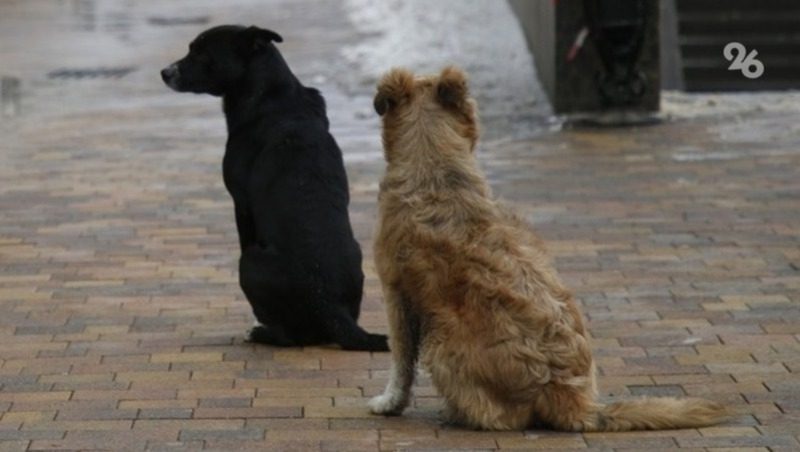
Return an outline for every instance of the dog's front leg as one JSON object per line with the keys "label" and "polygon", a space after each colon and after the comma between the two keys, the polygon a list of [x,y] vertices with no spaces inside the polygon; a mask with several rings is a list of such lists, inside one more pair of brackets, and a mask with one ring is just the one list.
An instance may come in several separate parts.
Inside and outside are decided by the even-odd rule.
{"label": "dog's front leg", "polygon": [[389,381],[383,393],[371,399],[368,405],[374,414],[399,415],[409,404],[412,386],[414,381],[416,364],[419,352],[420,338],[420,326],[418,316],[411,311],[408,301],[404,299],[398,291],[384,286],[384,292],[387,314],[390,330],[390,347],[392,354],[392,362]]}

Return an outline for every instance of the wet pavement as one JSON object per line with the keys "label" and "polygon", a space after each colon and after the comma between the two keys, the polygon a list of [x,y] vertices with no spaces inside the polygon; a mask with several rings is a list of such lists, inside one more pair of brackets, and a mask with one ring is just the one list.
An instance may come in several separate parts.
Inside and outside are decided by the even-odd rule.
{"label": "wet pavement", "polygon": [[[691,96],[671,92],[664,97],[668,120],[651,128],[558,130],[535,81],[519,30],[502,2],[450,2],[431,7],[428,16],[401,2],[256,1],[8,0],[0,3],[0,400],[0,450],[257,450],[582,449],[797,450],[800,446],[800,138],[800,102],[797,93]],[[364,404],[386,384],[389,355],[345,352],[329,348],[282,349],[246,344],[241,339],[252,318],[236,281],[237,240],[230,201],[219,174],[226,131],[218,99],[170,92],[160,81],[157,70],[183,54],[190,39],[207,26],[221,23],[252,23],[274,28],[286,38],[280,49],[303,82],[320,88],[327,99],[333,132],[345,154],[352,190],[351,218],[365,253],[366,293],[361,324],[372,330],[387,331],[371,255],[377,186],[382,170],[378,122],[371,108],[372,83],[382,65],[400,62],[431,70],[454,60],[469,69],[487,130],[478,155],[495,192],[530,220],[552,249],[556,266],[582,303],[596,350],[601,395],[607,399],[651,394],[708,397],[729,404],[737,415],[724,426],[694,430],[580,435],[538,431],[499,433],[466,431],[438,423],[441,401],[423,375],[412,407],[403,418],[371,417]],[[465,34],[476,15],[485,18],[480,34]],[[441,25],[438,30],[414,33],[427,22]],[[487,60],[486,47],[498,54]]]}

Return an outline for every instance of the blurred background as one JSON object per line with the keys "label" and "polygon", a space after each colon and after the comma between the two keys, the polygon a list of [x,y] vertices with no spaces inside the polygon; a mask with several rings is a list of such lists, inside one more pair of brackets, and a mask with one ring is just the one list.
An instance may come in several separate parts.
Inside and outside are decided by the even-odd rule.
{"label": "blurred background", "polygon": [[[635,111],[641,120],[711,114],[735,114],[758,108],[792,109],[798,98],[792,90],[799,88],[800,68],[794,57],[798,49],[798,3],[785,0],[739,0],[730,2],[663,0],[631,0],[612,2],[589,0],[537,1],[445,1],[429,4],[420,0],[347,0],[340,2],[310,1],[297,2],[236,0],[225,5],[207,1],[176,0],[157,4],[140,0],[6,0],[0,6],[3,20],[0,38],[3,116],[9,117],[44,102],[48,109],[64,108],[71,96],[80,95],[86,104],[99,97],[103,80],[112,80],[115,91],[137,85],[144,95],[149,88],[160,89],[152,71],[181,54],[185,43],[204,28],[221,23],[251,23],[274,28],[289,38],[282,48],[309,85],[332,85],[348,94],[372,85],[380,73],[393,65],[404,65],[421,72],[431,72],[450,62],[464,66],[469,72],[487,124],[502,123],[502,136],[523,136],[553,127],[565,119],[604,118],[599,112]],[[764,66],[763,75],[747,78],[741,70],[729,70],[734,58],[726,58],[723,51],[730,42],[742,45],[731,51],[744,60],[750,55]],[[681,93],[718,93],[731,92],[761,92],[758,96],[685,95]],[[625,122],[637,116],[605,115],[607,122]],[[310,49],[325,55],[325,60],[302,58]],[[488,139],[498,138],[495,127],[486,126]],[[306,35],[306,29],[324,29],[319,36]]]}

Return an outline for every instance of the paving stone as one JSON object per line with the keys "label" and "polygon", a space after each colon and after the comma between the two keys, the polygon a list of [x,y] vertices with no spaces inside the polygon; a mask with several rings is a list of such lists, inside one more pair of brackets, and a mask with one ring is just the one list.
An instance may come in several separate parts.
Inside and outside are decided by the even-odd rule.
{"label": "paving stone", "polygon": [[252,451],[275,450],[296,452],[313,451],[321,451],[321,446],[320,441],[300,438],[286,440],[272,440],[268,439],[261,441],[246,441],[218,439],[211,439],[204,442],[206,449],[218,451],[242,450],[247,451]]}
{"label": "paving stone", "polygon": [[0,441],[0,452],[23,452],[28,450],[30,443],[31,442],[23,440],[21,441]]}
{"label": "paving stone", "polygon": [[203,440],[205,441],[214,439],[219,440],[259,440],[264,438],[264,430],[259,428],[244,428],[233,430],[197,430],[187,429],[181,430],[179,438],[182,441]]}
{"label": "paving stone", "polygon": [[587,444],[582,435],[547,432],[529,432],[531,431],[520,434],[506,434],[497,439],[498,448],[502,450],[581,450],[587,448]]}
{"label": "paving stone", "polygon": [[216,408],[233,408],[250,407],[253,403],[251,398],[212,398],[208,399],[199,399],[199,407]]}
{"label": "paving stone", "polygon": [[631,395],[640,396],[661,397],[659,396],[678,397],[685,396],[686,394],[683,387],[676,385],[662,385],[660,386],[628,386]]}
{"label": "paving stone", "polygon": [[191,441],[169,441],[165,442],[155,441],[147,441],[146,450],[156,452],[167,452],[188,451],[201,450],[204,446],[205,442],[201,440],[195,440]]}
{"label": "paving stone", "polygon": [[676,445],[675,439],[669,436],[657,437],[627,437],[624,435],[613,437],[602,437],[598,438],[592,437],[587,437],[586,442],[589,448],[605,448],[622,449],[627,448],[656,449],[661,448],[663,449],[674,448]]}
{"label": "paving stone", "polygon": [[58,411],[57,420],[102,420],[125,419],[136,419],[138,414],[138,410],[128,409],[115,409],[111,410],[105,409],[91,409],[87,410],[83,409],[75,409],[63,408]]}
{"label": "paving stone", "polygon": [[138,411],[137,419],[188,419],[193,417],[193,411],[189,408],[148,408],[146,409],[142,409]]}
{"label": "paving stone", "polygon": [[64,438],[65,430],[56,430],[55,428],[51,430],[8,430],[0,429],[0,441],[12,441],[16,442],[23,441],[40,440],[38,439],[51,440]]}
{"label": "paving stone", "polygon": [[686,446],[691,447],[787,447],[800,447],[800,445],[795,438],[790,435],[774,435],[772,436],[718,436],[698,438],[678,438],[678,444],[682,447]]}

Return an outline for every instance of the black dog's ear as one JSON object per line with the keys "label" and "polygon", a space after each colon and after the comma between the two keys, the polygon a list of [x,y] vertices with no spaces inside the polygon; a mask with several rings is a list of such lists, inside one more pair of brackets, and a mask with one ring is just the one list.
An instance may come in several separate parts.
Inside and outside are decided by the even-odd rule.
{"label": "black dog's ear", "polygon": [[400,102],[412,94],[414,87],[414,75],[406,69],[398,68],[394,68],[384,75],[379,82],[377,86],[377,91],[373,103],[376,113],[381,116],[394,107]]}
{"label": "black dog's ear", "polygon": [[465,73],[460,69],[454,66],[448,66],[441,71],[437,88],[437,99],[440,104],[446,107],[460,109],[464,104],[468,96],[467,82]]}
{"label": "black dog's ear", "polygon": [[261,28],[254,26],[250,26],[245,31],[252,44],[254,50],[262,49],[268,46],[272,42],[282,42],[283,38],[277,33],[271,30]]}

